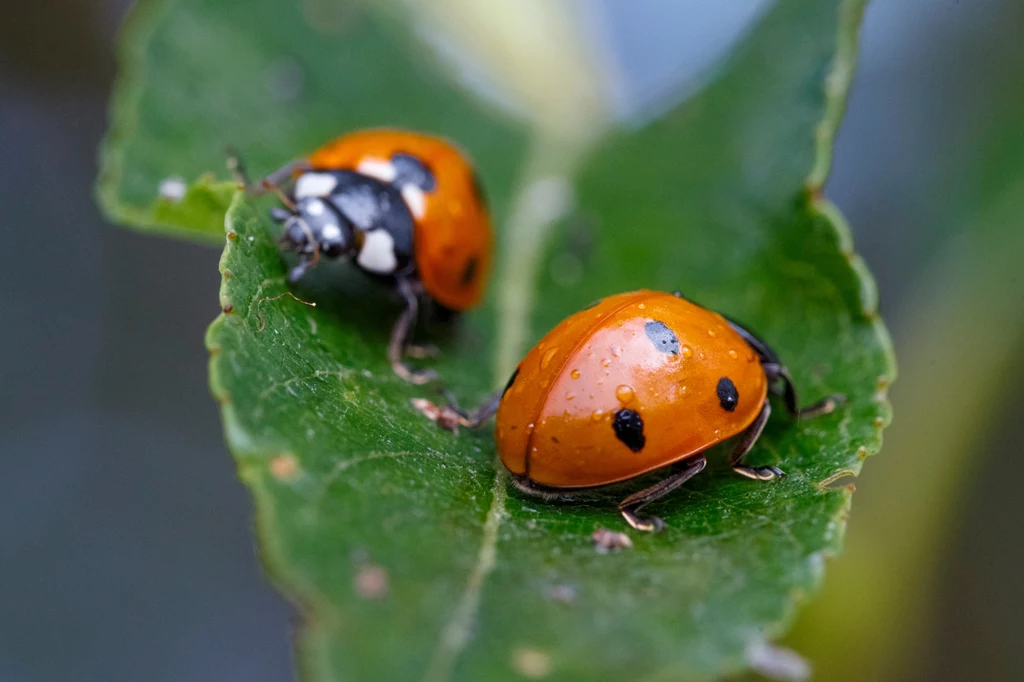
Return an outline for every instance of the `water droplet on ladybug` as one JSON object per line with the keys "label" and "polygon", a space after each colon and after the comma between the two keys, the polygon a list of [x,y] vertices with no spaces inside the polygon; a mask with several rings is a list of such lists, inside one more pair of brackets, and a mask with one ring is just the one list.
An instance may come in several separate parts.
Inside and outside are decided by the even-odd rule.
{"label": "water droplet on ladybug", "polygon": [[708,329],[708,332],[707,332],[710,337],[714,337],[716,336],[716,332],[712,329]]}
{"label": "water droplet on ladybug", "polygon": [[633,387],[626,385],[621,385],[616,388],[616,397],[620,402],[625,404],[631,402],[635,397],[635,393]]}
{"label": "water droplet on ladybug", "polygon": [[607,358],[603,358],[601,361],[601,366],[605,368],[609,367],[611,363],[611,360]]}
{"label": "water droplet on ladybug", "polygon": [[568,393],[564,396],[566,401],[571,401],[574,399],[575,395],[572,393]]}
{"label": "water droplet on ladybug", "polygon": [[570,377],[573,379],[579,379],[581,375],[580,371],[577,369],[573,369],[570,373]]}
{"label": "water droplet on ladybug", "polygon": [[603,410],[595,410],[591,415],[592,421],[597,422],[601,421],[604,418],[605,414]]}
{"label": "water droplet on ladybug", "polygon": [[690,358],[693,354],[693,349],[688,346],[682,346],[681,353],[684,358]]}
{"label": "water droplet on ladybug", "polygon": [[733,359],[738,359],[738,354],[736,350],[732,349],[731,348],[728,352],[729,356]]}
{"label": "water droplet on ladybug", "polygon": [[540,366],[542,370],[547,369],[557,353],[557,347],[552,347],[546,351],[542,357]]}

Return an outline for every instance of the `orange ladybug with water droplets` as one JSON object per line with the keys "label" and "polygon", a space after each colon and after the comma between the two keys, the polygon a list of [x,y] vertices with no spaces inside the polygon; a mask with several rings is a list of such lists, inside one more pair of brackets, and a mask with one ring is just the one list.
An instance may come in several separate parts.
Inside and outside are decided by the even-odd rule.
{"label": "orange ladybug with water droplets", "polygon": [[794,385],[785,367],[770,347],[743,327],[678,295],[643,290],[608,297],[566,319],[553,329],[524,357],[503,391],[471,415],[441,408],[432,415],[444,424],[476,426],[497,412],[496,437],[499,456],[519,490],[548,499],[564,497],[567,490],[598,487],[619,482],[662,468],[672,469],[665,479],[624,499],[618,507],[629,524],[638,530],[657,531],[664,525],[658,517],[642,515],[639,509],[674,490],[706,466],[705,449],[739,435],[729,460],[735,472],[763,482],[785,475],[776,466],[749,466],[742,462],[762,432],[771,412],[768,393],[780,395],[792,416],[810,417],[831,412],[845,398],[835,394],[803,409],[798,408]]}
{"label": "orange ladybug with water droplets", "polygon": [[228,162],[252,195],[276,191],[286,208],[275,207],[270,215],[285,228],[281,241],[283,249],[297,253],[300,261],[289,273],[293,283],[322,258],[335,259],[351,258],[359,269],[393,282],[407,305],[394,327],[387,355],[396,374],[413,383],[424,383],[436,377],[431,371],[409,369],[401,359],[407,352],[422,356],[424,349],[407,344],[415,324],[421,297],[425,295],[451,311],[463,311],[478,303],[483,293],[491,261],[492,229],[481,186],[468,158],[451,142],[431,135],[392,129],[374,129],[347,134],[271,173],[255,185],[249,182],[236,156]]}

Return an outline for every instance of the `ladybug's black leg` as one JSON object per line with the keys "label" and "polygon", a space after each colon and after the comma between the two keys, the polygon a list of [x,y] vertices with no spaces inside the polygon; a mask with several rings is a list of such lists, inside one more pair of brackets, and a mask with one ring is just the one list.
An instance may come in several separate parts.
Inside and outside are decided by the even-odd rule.
{"label": "ladybug's black leg", "polygon": [[468,412],[460,409],[454,396],[448,391],[444,391],[445,398],[448,402],[448,407],[462,415],[463,418],[460,425],[472,428],[476,428],[496,414],[502,396],[502,392],[494,392],[482,403],[476,408]]}
{"label": "ladybug's black leg", "polygon": [[619,505],[619,510],[625,519],[633,528],[641,531],[656,532],[661,530],[664,526],[663,520],[655,516],[640,515],[639,511],[644,506],[669,494],[705,468],[707,462],[703,456],[687,459],[676,465],[676,469],[671,475],[659,482],[624,499]]}
{"label": "ladybug's black leg", "polygon": [[295,283],[299,281],[311,265],[311,261],[300,255],[299,263],[289,270],[289,274],[288,278],[290,283]]}
{"label": "ladybug's black leg", "polygon": [[[767,376],[772,392],[782,396],[787,410],[795,418],[812,418],[830,413],[839,405],[846,401],[845,395],[839,394],[833,394],[817,402],[802,408],[798,406],[795,388],[787,369],[778,362],[764,362],[762,366]],[[781,381],[781,393],[779,387]]]}
{"label": "ladybug's black leg", "polygon": [[751,425],[742,433],[741,437],[730,456],[730,464],[735,472],[752,479],[766,481],[786,476],[782,470],[773,466],[765,466],[755,467],[747,466],[742,463],[745,456],[752,448],[761,434],[770,415],[771,409],[769,401],[765,400],[762,410]]}
{"label": "ladybug's black leg", "polygon": [[409,367],[402,361],[408,342],[409,337],[418,317],[419,299],[411,283],[406,279],[399,278],[398,283],[398,289],[405,301],[406,307],[396,322],[393,328],[388,348],[388,357],[393,370],[401,378],[412,383],[421,385],[437,379],[437,374],[432,370],[416,370]]}
{"label": "ladybug's black leg", "polygon": [[437,346],[433,344],[410,344],[405,347],[405,355],[415,359],[427,359],[437,357],[439,350]]}
{"label": "ladybug's black leg", "polygon": [[442,392],[448,402],[448,406],[439,406],[425,399],[419,398],[412,399],[412,405],[423,414],[447,430],[457,432],[459,427],[476,428],[483,424],[496,414],[502,396],[502,392],[495,392],[483,403],[474,410],[467,412],[459,408],[454,397],[450,392],[443,390]]}
{"label": "ladybug's black leg", "polygon": [[526,476],[523,475],[511,474],[511,482],[516,489],[532,497],[546,501],[573,501],[578,498],[571,493],[538,485]]}

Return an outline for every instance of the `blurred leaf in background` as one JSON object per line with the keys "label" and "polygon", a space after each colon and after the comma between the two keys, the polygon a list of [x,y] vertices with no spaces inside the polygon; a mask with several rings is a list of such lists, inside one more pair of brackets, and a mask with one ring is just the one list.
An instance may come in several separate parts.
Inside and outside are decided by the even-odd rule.
{"label": "blurred leaf in background", "polygon": [[[599,556],[588,539],[595,527],[621,527],[610,493],[578,507],[546,504],[510,493],[488,432],[457,437],[437,431],[407,406],[418,391],[393,377],[384,361],[383,293],[350,276],[326,271],[290,296],[263,211],[237,197],[228,212],[220,317],[209,330],[211,382],[242,477],[253,492],[267,570],[306,614],[299,661],[310,679],[518,679],[701,679],[741,670],[786,629],[796,607],[821,581],[823,559],[840,548],[851,490],[824,485],[859,470],[864,457],[877,451],[890,414],[885,392],[895,372],[871,283],[837,211],[819,196],[855,60],[862,1],[781,0],[766,13],[702,91],[641,130],[609,132],[597,63],[566,4],[442,4],[393,14],[352,4],[190,1],[140,4],[125,34],[122,81],[113,100],[113,125],[105,147],[99,198],[111,216],[138,226],[208,237],[223,224],[229,185],[206,178],[222,168],[225,143],[241,149],[256,175],[349,129],[396,124],[457,139],[479,164],[502,235],[499,268],[489,304],[469,317],[444,344],[443,375],[468,403],[504,381],[528,342],[596,297],[639,287],[677,289],[758,329],[788,362],[807,401],[842,390],[851,400],[838,414],[797,425],[776,418],[759,444],[758,461],[780,463],[791,476],[778,484],[757,485],[716,468],[657,508],[670,527],[659,535],[634,536],[632,550]],[[516,105],[517,118],[483,108],[445,75],[412,37],[439,29],[478,60]],[[516,59],[539,45],[543,59]]]}
{"label": "blurred leaf in background", "polygon": [[[981,478],[978,468],[992,465],[992,451],[1001,447],[992,437],[994,423],[1005,415],[1016,425],[1015,384],[1024,336],[1024,153],[1024,98],[1017,84],[1024,55],[1018,50],[997,58],[998,74],[985,85],[984,127],[970,132],[976,145],[964,164],[944,166],[939,177],[947,192],[932,199],[941,218],[922,239],[934,256],[927,258],[901,300],[897,344],[901,350],[901,379],[893,394],[901,417],[887,436],[887,457],[873,468],[858,497],[856,520],[848,540],[848,552],[832,569],[822,597],[803,614],[789,642],[815,659],[822,680],[915,679],[929,668],[925,658],[935,646],[925,641],[932,635],[942,576],[950,569],[950,544],[961,524],[966,499]],[[977,632],[965,625],[956,645],[974,651],[980,667],[971,674],[980,679],[1017,679],[1014,670],[998,668],[981,653],[1012,634],[995,631]],[[1005,9],[1007,25],[1020,25],[1024,12],[1018,7]],[[1011,585],[998,587],[1000,598],[1019,599]],[[905,254],[904,259],[920,259],[922,254]]]}

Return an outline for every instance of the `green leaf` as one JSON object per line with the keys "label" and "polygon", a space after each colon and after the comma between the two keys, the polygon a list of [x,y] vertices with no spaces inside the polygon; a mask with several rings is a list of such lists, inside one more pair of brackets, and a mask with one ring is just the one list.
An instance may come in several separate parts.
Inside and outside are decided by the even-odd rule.
{"label": "green leaf", "polygon": [[[395,378],[384,360],[384,345],[398,302],[349,271],[320,268],[309,285],[291,291],[263,210],[237,197],[228,212],[220,316],[207,333],[212,389],[222,409],[228,442],[255,500],[259,535],[267,570],[306,616],[298,646],[300,666],[310,680],[373,679],[704,679],[743,670],[746,651],[785,632],[797,604],[819,586],[825,558],[840,548],[852,489],[828,486],[880,448],[880,432],[891,416],[885,392],[895,370],[870,281],[839,214],[819,194],[856,53],[861,1],[779,0],[702,91],[642,131],[617,133],[586,159],[576,179],[578,214],[558,227],[540,259],[544,228],[505,233],[494,302],[439,333],[444,354],[436,365],[467,405],[504,380],[522,337],[533,341],[563,317],[601,296],[640,287],[684,290],[687,296],[743,320],[767,338],[790,366],[805,403],[839,390],[850,400],[837,414],[797,424],[775,416],[754,452],[754,462],[781,464],[790,477],[763,485],[731,475],[715,448],[710,469],[654,508],[669,526],[658,535],[631,533],[634,547],[606,555],[596,552],[589,535],[598,527],[627,530],[614,507],[623,490],[602,493],[584,505],[541,503],[510,490],[488,429],[456,436],[438,430],[408,406],[410,397],[430,395]],[[466,145],[481,165],[500,225],[518,224],[509,196],[524,137],[515,128],[482,113],[404,49],[368,14],[330,41],[311,31],[289,3],[183,1],[143,12],[135,50],[147,73],[120,115],[136,123],[107,146],[120,170],[104,182],[113,204],[146,207],[161,177],[197,175],[218,165],[216,146],[229,130],[261,171],[347,127],[393,123],[445,133]],[[309,89],[288,116],[245,87],[286,50],[299,53]],[[363,86],[393,93],[367,103]],[[517,197],[534,196],[531,172]],[[535,282],[517,262],[539,265]]]}

